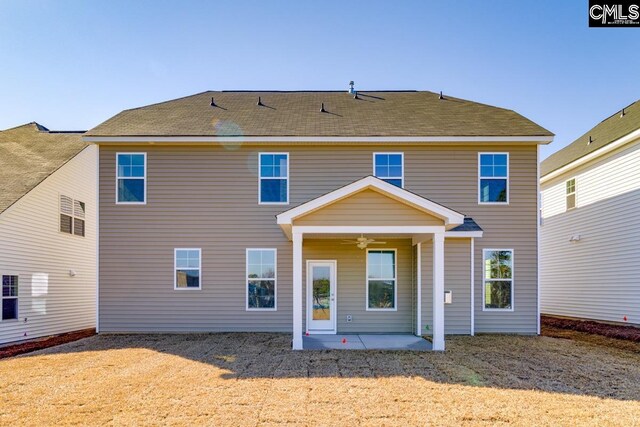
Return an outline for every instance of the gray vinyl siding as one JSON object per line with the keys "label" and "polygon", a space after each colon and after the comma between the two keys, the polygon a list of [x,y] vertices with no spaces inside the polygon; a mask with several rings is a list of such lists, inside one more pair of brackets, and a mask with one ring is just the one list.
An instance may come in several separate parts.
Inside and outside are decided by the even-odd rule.
{"label": "gray vinyl siding", "polygon": [[[290,331],[292,327],[292,246],[275,222],[275,215],[372,173],[372,152],[386,151],[405,152],[405,188],[474,218],[484,230],[484,237],[476,240],[476,332],[535,332],[537,328],[536,249],[536,152],[535,145],[429,146],[384,146],[272,146],[268,147],[242,146],[224,147],[220,145],[179,147],[158,146],[100,147],[100,326],[103,331]],[[483,247],[512,248],[516,249],[516,310],[512,313],[486,313],[481,310],[481,255]],[[278,310],[269,312],[245,311],[245,250],[252,247],[278,249]],[[477,160],[479,151],[510,152],[510,204],[503,206],[478,205]],[[258,205],[257,152],[290,152],[290,205]],[[115,205],[115,153],[120,151],[147,152],[147,204],[137,206]],[[177,246],[202,248],[202,291],[173,291],[173,250]],[[412,331],[410,311],[405,330]],[[454,291],[454,302],[459,300],[461,291]],[[432,291],[424,287],[423,296]],[[465,329],[458,324],[453,331]]]}
{"label": "gray vinyl siding", "polygon": [[[341,239],[318,239],[305,241],[303,247],[303,255],[306,270],[306,260],[337,260],[337,333],[412,333],[414,328],[412,323],[414,306],[413,297],[412,264],[412,252],[411,239],[401,239],[395,240],[384,238],[385,245],[372,245],[372,249],[397,249],[397,311],[366,311],[366,262],[367,250],[360,249],[353,245],[343,245]],[[306,304],[306,286],[307,278],[305,269],[303,282],[303,297]],[[346,322],[346,315],[352,315],[352,322]],[[306,323],[306,305],[304,315]]]}
{"label": "gray vinyl siding", "polygon": [[[445,304],[445,334],[471,334],[471,310],[470,261],[471,257],[470,246],[471,239],[445,239],[445,276],[444,289],[452,291],[452,304]],[[422,334],[431,336],[433,317],[433,293],[432,289],[433,279],[433,247],[431,241],[422,243]],[[428,324],[428,329],[424,327]]]}
{"label": "gray vinyl siding", "polygon": [[[541,312],[547,314],[617,322],[634,324],[640,325],[640,193],[640,140],[544,183],[542,187],[543,209],[543,223],[541,230]],[[568,179],[576,179],[576,208],[566,212],[566,200],[565,184]],[[571,242],[570,237],[580,235],[580,241]]]}

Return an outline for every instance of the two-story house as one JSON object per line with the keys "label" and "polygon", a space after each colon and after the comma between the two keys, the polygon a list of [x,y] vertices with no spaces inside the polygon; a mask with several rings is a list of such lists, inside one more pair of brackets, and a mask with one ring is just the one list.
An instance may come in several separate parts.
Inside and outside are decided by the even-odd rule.
{"label": "two-story house", "polygon": [[388,333],[432,335],[433,350],[444,350],[444,335],[489,332],[533,334],[539,333],[538,262],[538,146],[551,142],[553,134],[513,111],[423,91],[312,91],[278,92],[225,91],[204,93],[122,112],[89,131],[84,139],[99,145],[99,332],[279,331],[293,333],[293,349],[302,349],[305,334]]}
{"label": "two-story house", "polygon": [[82,132],[53,131],[33,122],[0,132],[0,286],[2,290],[0,294],[0,345],[44,336],[94,328],[96,320],[96,271],[97,147],[82,141]]}
{"label": "two-story house", "polygon": [[[567,146],[549,157],[541,165],[542,213],[543,224],[541,228],[541,311],[546,314],[640,325],[640,189],[640,100],[605,119]],[[621,219],[613,223],[605,221],[612,218]]]}

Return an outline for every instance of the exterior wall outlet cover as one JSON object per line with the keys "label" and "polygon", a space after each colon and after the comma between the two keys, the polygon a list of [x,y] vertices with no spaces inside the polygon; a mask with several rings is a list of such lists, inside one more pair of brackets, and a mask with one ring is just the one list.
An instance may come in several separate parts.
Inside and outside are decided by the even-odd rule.
{"label": "exterior wall outlet cover", "polygon": [[347,315],[346,317],[346,321],[348,322],[352,322],[353,318],[352,320],[352,315]]}

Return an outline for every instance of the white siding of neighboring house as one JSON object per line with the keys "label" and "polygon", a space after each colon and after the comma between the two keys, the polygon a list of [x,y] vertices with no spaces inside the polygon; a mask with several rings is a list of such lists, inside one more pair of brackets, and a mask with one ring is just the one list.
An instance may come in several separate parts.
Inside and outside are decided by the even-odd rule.
{"label": "white siding of neighboring house", "polygon": [[[640,140],[542,184],[541,271],[541,313],[619,322],[623,322],[626,315],[628,323],[640,324]],[[576,181],[576,208],[568,212],[565,208],[565,182],[573,177]],[[579,235],[581,240],[574,242],[568,241],[574,235]]]}
{"label": "white siding of neighboring house", "polygon": [[[19,278],[18,320],[0,320],[0,344],[14,341],[96,327],[96,195],[97,147],[89,146],[24,196],[0,215],[0,274],[17,274]],[[60,193],[86,203],[85,238],[59,232],[59,197]],[[76,271],[75,277],[70,277],[69,270]]]}

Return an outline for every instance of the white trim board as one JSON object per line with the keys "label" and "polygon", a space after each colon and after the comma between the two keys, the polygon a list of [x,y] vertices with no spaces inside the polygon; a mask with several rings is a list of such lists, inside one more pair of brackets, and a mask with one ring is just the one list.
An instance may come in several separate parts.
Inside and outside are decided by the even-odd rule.
{"label": "white trim board", "polygon": [[[542,216],[541,211],[542,208],[541,203],[542,196],[541,191],[540,168],[540,148],[538,145],[536,152],[537,166],[536,171],[537,199],[536,243],[536,310],[537,334],[541,335],[541,318],[540,314],[541,308],[541,304],[540,299],[541,295],[540,288],[541,279],[540,268],[540,261],[541,257],[540,252],[541,244],[540,240],[541,232],[541,220]],[[513,275],[513,266],[512,268],[512,277]],[[565,200],[566,202],[566,195]]]}
{"label": "white trim board", "polygon": [[416,265],[416,285],[417,289],[416,296],[416,336],[422,336],[422,264],[422,243],[416,243],[416,256],[417,260]]}
{"label": "white trim board", "polygon": [[471,270],[470,279],[470,302],[471,300],[470,309],[470,335],[473,336],[475,335],[475,242],[474,238],[471,238],[470,245],[470,272]]}
{"label": "white trim board", "polygon": [[553,136],[434,136],[412,137],[400,136],[396,137],[380,136],[346,137],[326,136],[286,136],[270,137],[248,136],[83,136],[83,141],[97,143],[209,143],[264,143],[268,144],[279,143],[291,143],[295,144],[304,143],[411,143],[476,143],[480,144],[495,143],[532,143],[547,144],[553,141]]}

